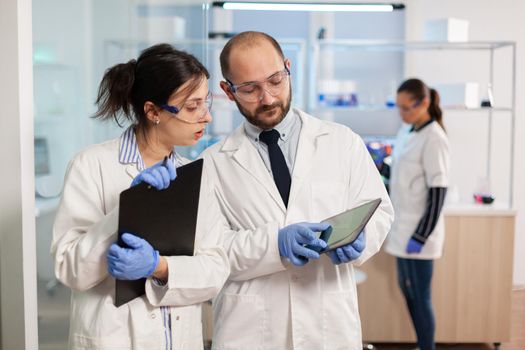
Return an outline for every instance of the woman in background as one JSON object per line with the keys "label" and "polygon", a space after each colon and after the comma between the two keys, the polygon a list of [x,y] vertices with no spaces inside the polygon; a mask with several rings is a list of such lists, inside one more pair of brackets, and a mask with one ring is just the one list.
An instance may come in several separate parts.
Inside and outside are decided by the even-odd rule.
{"label": "woman in background", "polygon": [[444,225],[441,211],[443,206],[449,180],[449,146],[443,123],[438,92],[430,88],[419,79],[409,79],[402,83],[397,92],[397,104],[402,120],[406,125],[401,128],[393,150],[390,181],[390,193],[396,216],[386,246],[386,251],[397,258],[398,283],[403,294],[416,332],[419,350],[434,350],[435,323],[431,297],[431,282],[433,270],[433,260],[441,257],[444,239]]}
{"label": "woman in background", "polygon": [[[68,166],[62,198],[55,222],[51,249],[55,262],[55,274],[61,282],[72,289],[69,344],[69,349],[202,349],[201,303],[215,296],[221,288],[229,273],[228,258],[218,243],[220,238],[216,223],[219,213],[207,177],[203,174],[199,204],[199,211],[205,215],[198,215],[194,256],[161,256],[147,241],[129,233],[123,233],[122,238],[129,248],[122,248],[116,245],[120,192],[143,181],[159,189],[165,189],[176,176],[176,167],[188,161],[178,156],[173,147],[181,145],[193,145],[199,140],[210,120],[211,97],[208,88],[208,71],[195,57],[164,43],[145,49],[137,59],[107,69],[100,86],[97,100],[98,110],[95,117],[104,120],[126,121],[132,123],[119,138],[89,147],[75,156]],[[146,294],[119,307],[114,307],[115,279],[135,280],[145,278]]]}

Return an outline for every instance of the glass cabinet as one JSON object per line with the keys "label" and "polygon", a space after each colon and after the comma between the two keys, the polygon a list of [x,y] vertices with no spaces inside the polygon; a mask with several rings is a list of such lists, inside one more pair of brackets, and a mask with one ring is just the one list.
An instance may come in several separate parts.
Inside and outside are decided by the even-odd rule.
{"label": "glass cabinet", "polygon": [[[489,192],[496,198],[493,207],[512,208],[515,108],[515,42],[464,42],[460,43],[344,40],[319,40],[310,47],[309,95],[308,106],[311,113],[321,118],[332,120],[349,126],[366,140],[391,143],[401,123],[395,104],[396,89],[403,80],[410,77],[418,77],[442,94],[441,106],[444,114],[444,122],[451,146],[451,183],[450,204],[454,206],[473,203],[472,194],[480,191]],[[455,90],[462,87],[474,87],[474,101],[458,101],[456,95],[466,98]],[[451,86],[456,89],[450,94]]]}

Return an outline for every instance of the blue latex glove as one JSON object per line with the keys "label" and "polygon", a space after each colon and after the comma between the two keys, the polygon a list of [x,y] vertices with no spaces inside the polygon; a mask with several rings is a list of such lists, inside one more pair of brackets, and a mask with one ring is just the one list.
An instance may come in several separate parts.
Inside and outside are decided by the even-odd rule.
{"label": "blue latex glove", "polygon": [[423,247],[423,244],[412,238],[408,241],[408,243],[406,248],[406,252],[409,254],[411,254],[420,253]]}
{"label": "blue latex glove", "polygon": [[139,173],[133,180],[131,184],[131,187],[135,186],[142,182],[145,182],[159,190],[166,189],[169,185],[171,181],[175,180],[177,175],[175,166],[173,160],[165,158],[163,161],[159,162],[148,168]]}
{"label": "blue latex glove", "polygon": [[303,266],[311,259],[319,259],[319,254],[317,252],[304,246],[307,245],[314,247],[325,248],[327,243],[318,238],[315,232],[322,231],[327,229],[331,226],[326,223],[299,223],[297,224],[292,224],[279,230],[278,235],[278,245],[281,256],[288,258],[291,263],[297,266]]}
{"label": "blue latex glove", "polygon": [[347,263],[354,260],[358,259],[361,255],[366,246],[366,241],[364,231],[362,231],[358,236],[355,241],[351,243],[335,249],[335,250],[330,251],[326,253],[330,258],[333,264],[337,265],[343,263]]}
{"label": "blue latex glove", "polygon": [[124,233],[121,238],[130,248],[123,248],[115,243],[110,246],[107,256],[108,268],[108,272],[117,279],[126,280],[135,280],[151,276],[156,269],[160,259],[159,252],[156,250],[145,240],[129,233]]}

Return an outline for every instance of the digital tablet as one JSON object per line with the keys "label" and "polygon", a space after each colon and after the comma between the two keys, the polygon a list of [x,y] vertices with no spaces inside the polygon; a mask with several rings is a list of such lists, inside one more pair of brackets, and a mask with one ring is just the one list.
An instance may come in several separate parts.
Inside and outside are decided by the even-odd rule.
{"label": "digital tablet", "polygon": [[321,250],[320,253],[322,253],[330,251],[353,242],[364,228],[378,207],[381,202],[381,197],[373,200],[321,221],[332,226],[328,229],[321,232],[319,238],[323,240],[327,243],[327,247]]}

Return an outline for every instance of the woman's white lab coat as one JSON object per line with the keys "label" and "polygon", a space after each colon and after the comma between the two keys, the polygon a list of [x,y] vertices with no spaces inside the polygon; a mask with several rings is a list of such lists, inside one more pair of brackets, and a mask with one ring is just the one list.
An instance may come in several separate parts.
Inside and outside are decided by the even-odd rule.
{"label": "woman's white lab coat", "polygon": [[450,156],[448,139],[444,130],[438,123],[434,121],[419,131],[411,131],[412,125],[404,125],[399,132],[393,150],[390,185],[390,194],[395,209],[398,214],[390,232],[385,247],[386,252],[395,256],[407,259],[436,259],[442,257],[445,234],[445,225],[442,211],[434,229],[426,241],[420,253],[416,254],[407,254],[406,246],[416,229],[427,208],[428,194],[429,189],[433,187],[448,187],[449,183]]}
{"label": "woman's white lab coat", "polygon": [[254,146],[247,137],[242,125],[224,141],[211,147],[203,153],[214,174],[220,205],[230,231],[225,234],[225,245],[230,258],[231,274],[222,291],[214,302],[215,318],[213,348],[222,350],[269,349],[356,350],[362,348],[361,331],[353,264],[334,265],[324,253],[318,261],[311,261],[303,267],[296,267],[280,258],[277,235],[279,228],[297,222],[317,222],[367,201],[381,197],[383,201],[366,228],[366,249],[356,264],[360,264],[379,251],[393,220],[393,210],[384,186],[363,141],[347,127],[316,119],[298,110],[293,110],[300,115],[302,123],[288,207],[285,207],[272,177]]}
{"label": "woman's white lab coat", "polygon": [[218,245],[220,232],[217,224],[218,208],[208,184],[208,178],[205,173],[202,180],[194,257],[182,256],[168,257],[169,278],[166,286],[158,286],[148,277],[146,284],[146,295],[136,299],[118,308],[114,306],[115,279],[107,273],[106,253],[109,247],[117,238],[119,193],[128,188],[132,180],[139,172],[135,164],[122,164],[118,162],[119,148],[119,138],[102,144],[92,146],[79,154],[71,161],[67,173],[62,197],[55,222],[51,252],[54,256],[56,277],[64,284],[72,289],[69,347],[75,349],[130,349],[165,350],[165,329],[159,306],[171,306],[171,321],[173,349],[202,349],[201,303],[215,296],[221,288],[229,273],[229,266],[226,254]]}

